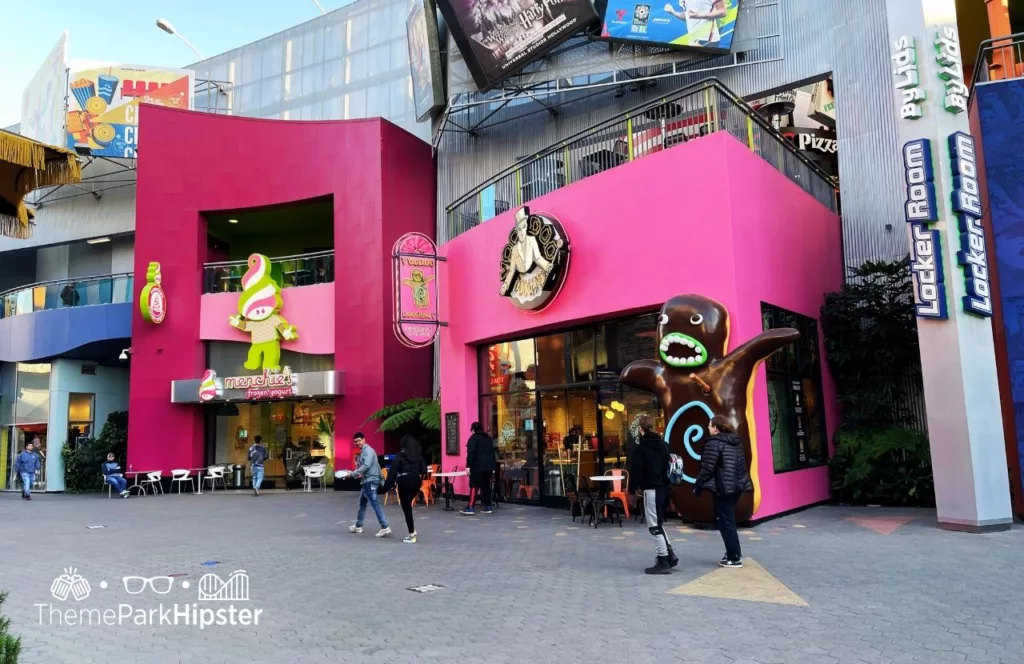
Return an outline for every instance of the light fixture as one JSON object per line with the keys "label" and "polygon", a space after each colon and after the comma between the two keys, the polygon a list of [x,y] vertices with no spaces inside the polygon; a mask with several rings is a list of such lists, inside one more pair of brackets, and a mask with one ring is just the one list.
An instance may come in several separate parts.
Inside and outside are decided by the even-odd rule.
{"label": "light fixture", "polygon": [[614,420],[615,418],[615,413],[611,410],[609,410],[605,412],[605,418],[608,420]]}
{"label": "light fixture", "polygon": [[205,60],[205,58],[201,52],[179,32],[166,19],[158,18],[156,22],[157,27],[168,34],[176,36],[184,42],[201,60]]}
{"label": "light fixture", "polygon": [[101,237],[97,238],[93,238],[86,241],[86,243],[91,245],[104,243],[112,241],[110,237]]}
{"label": "light fixture", "polygon": [[119,356],[119,360],[122,362],[126,362],[129,358],[129,353],[133,351],[130,347],[122,350]]}
{"label": "light fixture", "polygon": [[236,224],[240,222],[236,219],[229,219],[228,222],[230,224]]}

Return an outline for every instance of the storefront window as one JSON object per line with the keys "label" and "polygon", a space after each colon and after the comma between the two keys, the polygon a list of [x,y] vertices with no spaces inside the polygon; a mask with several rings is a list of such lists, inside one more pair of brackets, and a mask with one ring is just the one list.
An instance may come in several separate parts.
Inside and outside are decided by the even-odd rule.
{"label": "storefront window", "polygon": [[94,404],[95,398],[94,394],[72,393],[69,395],[68,418],[68,431],[67,444],[75,446],[84,440],[93,437],[94,413]]}
{"label": "storefront window", "polygon": [[240,464],[248,468],[247,453],[256,436],[260,436],[264,445],[268,448],[269,458],[265,463],[265,476],[271,480],[287,480],[294,483],[301,482],[303,476],[301,467],[310,463],[328,463],[328,477],[333,477],[333,445],[332,436],[335,405],[332,400],[317,401],[281,401],[257,403],[223,404],[215,411],[214,440],[208,442],[207,457],[212,464],[225,465]]}
{"label": "storefront window", "polygon": [[483,397],[481,404],[481,423],[494,439],[497,447],[498,460],[501,465],[500,481],[502,481],[506,496],[513,499],[539,500],[537,436],[536,405],[535,393],[529,392]]}
{"label": "storefront window", "polygon": [[484,348],[483,352],[481,376],[483,384],[481,388],[481,393],[498,393],[534,389],[536,384],[537,358],[533,339],[522,340],[497,344]]}
{"label": "storefront window", "polygon": [[17,423],[47,423],[49,416],[50,384],[50,364],[17,364],[17,394],[15,412]]}
{"label": "storefront window", "polygon": [[824,464],[828,462],[826,429],[823,404],[817,322],[813,319],[767,304],[762,304],[763,329],[790,327],[800,330],[800,338],[771,356],[766,362],[771,436],[775,472],[781,472]]}

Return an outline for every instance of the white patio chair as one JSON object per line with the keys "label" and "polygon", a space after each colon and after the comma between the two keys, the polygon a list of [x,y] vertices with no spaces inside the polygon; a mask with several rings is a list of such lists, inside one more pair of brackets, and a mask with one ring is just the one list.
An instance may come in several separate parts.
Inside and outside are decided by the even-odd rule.
{"label": "white patio chair", "polygon": [[188,482],[192,489],[193,493],[195,493],[195,482],[188,469],[171,469],[172,479],[172,488],[176,483],[178,487],[178,493],[180,496],[181,490],[182,483]]}
{"label": "white patio chair", "polygon": [[203,480],[204,483],[209,482],[210,484],[211,491],[215,490],[216,483],[219,479],[222,485],[222,488],[226,490],[226,482],[225,475],[227,468],[221,465],[222,466],[213,466],[209,467]]}
{"label": "white patio chair", "polygon": [[304,474],[304,490],[308,492],[312,491],[312,484],[314,480],[319,481],[323,490],[326,490],[325,474],[326,472],[326,464],[312,464],[303,468]]}
{"label": "white patio chair", "polygon": [[162,494],[162,471],[154,471],[146,474],[146,479],[140,482],[139,486],[143,495],[149,490],[154,494],[158,493]]}
{"label": "white patio chair", "polygon": [[101,478],[108,491],[108,499],[112,499],[112,485],[106,482],[106,477],[102,472],[101,474]]}

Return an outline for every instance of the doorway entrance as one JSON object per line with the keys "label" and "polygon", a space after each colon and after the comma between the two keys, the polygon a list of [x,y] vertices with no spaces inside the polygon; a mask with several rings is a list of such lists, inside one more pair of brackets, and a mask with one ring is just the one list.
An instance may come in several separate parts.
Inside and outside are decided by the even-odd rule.
{"label": "doorway entrance", "polygon": [[4,471],[0,480],[3,484],[0,489],[5,490],[14,490],[20,487],[20,480],[14,472],[15,462],[18,456],[24,448],[26,443],[38,437],[38,444],[34,453],[39,457],[40,469],[33,485],[33,490],[45,491],[46,485],[47,423],[27,424],[8,427],[4,427],[0,435],[0,453],[3,461],[0,466]]}

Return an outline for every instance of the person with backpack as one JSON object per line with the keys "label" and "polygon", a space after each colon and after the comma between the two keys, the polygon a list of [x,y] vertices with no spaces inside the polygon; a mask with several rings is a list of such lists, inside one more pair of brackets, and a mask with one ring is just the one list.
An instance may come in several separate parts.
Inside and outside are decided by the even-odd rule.
{"label": "person with backpack", "polygon": [[655,430],[653,420],[649,415],[642,415],[639,419],[640,440],[636,448],[632,453],[629,471],[629,493],[642,492],[645,517],[649,531],[654,538],[657,556],[655,566],[645,569],[645,574],[669,574],[678,563],[678,559],[674,553],[664,528],[664,515],[668,500],[669,478],[671,461],[668,444]]}
{"label": "person with backpack", "polygon": [[702,454],[702,467],[695,483],[694,494],[699,496],[705,488],[713,494],[715,519],[727,551],[718,564],[726,568],[743,568],[743,563],[735,516],[736,504],[743,493],[754,491],[741,440],[723,415],[715,415],[709,424],[708,430],[711,436],[705,444]]}
{"label": "person with backpack", "polygon": [[265,462],[268,457],[268,450],[262,443],[262,437],[258,435],[254,437],[254,442],[250,447],[248,451],[247,457],[250,463],[250,473],[252,480],[253,496],[258,498],[260,489],[264,476],[264,466]]}

